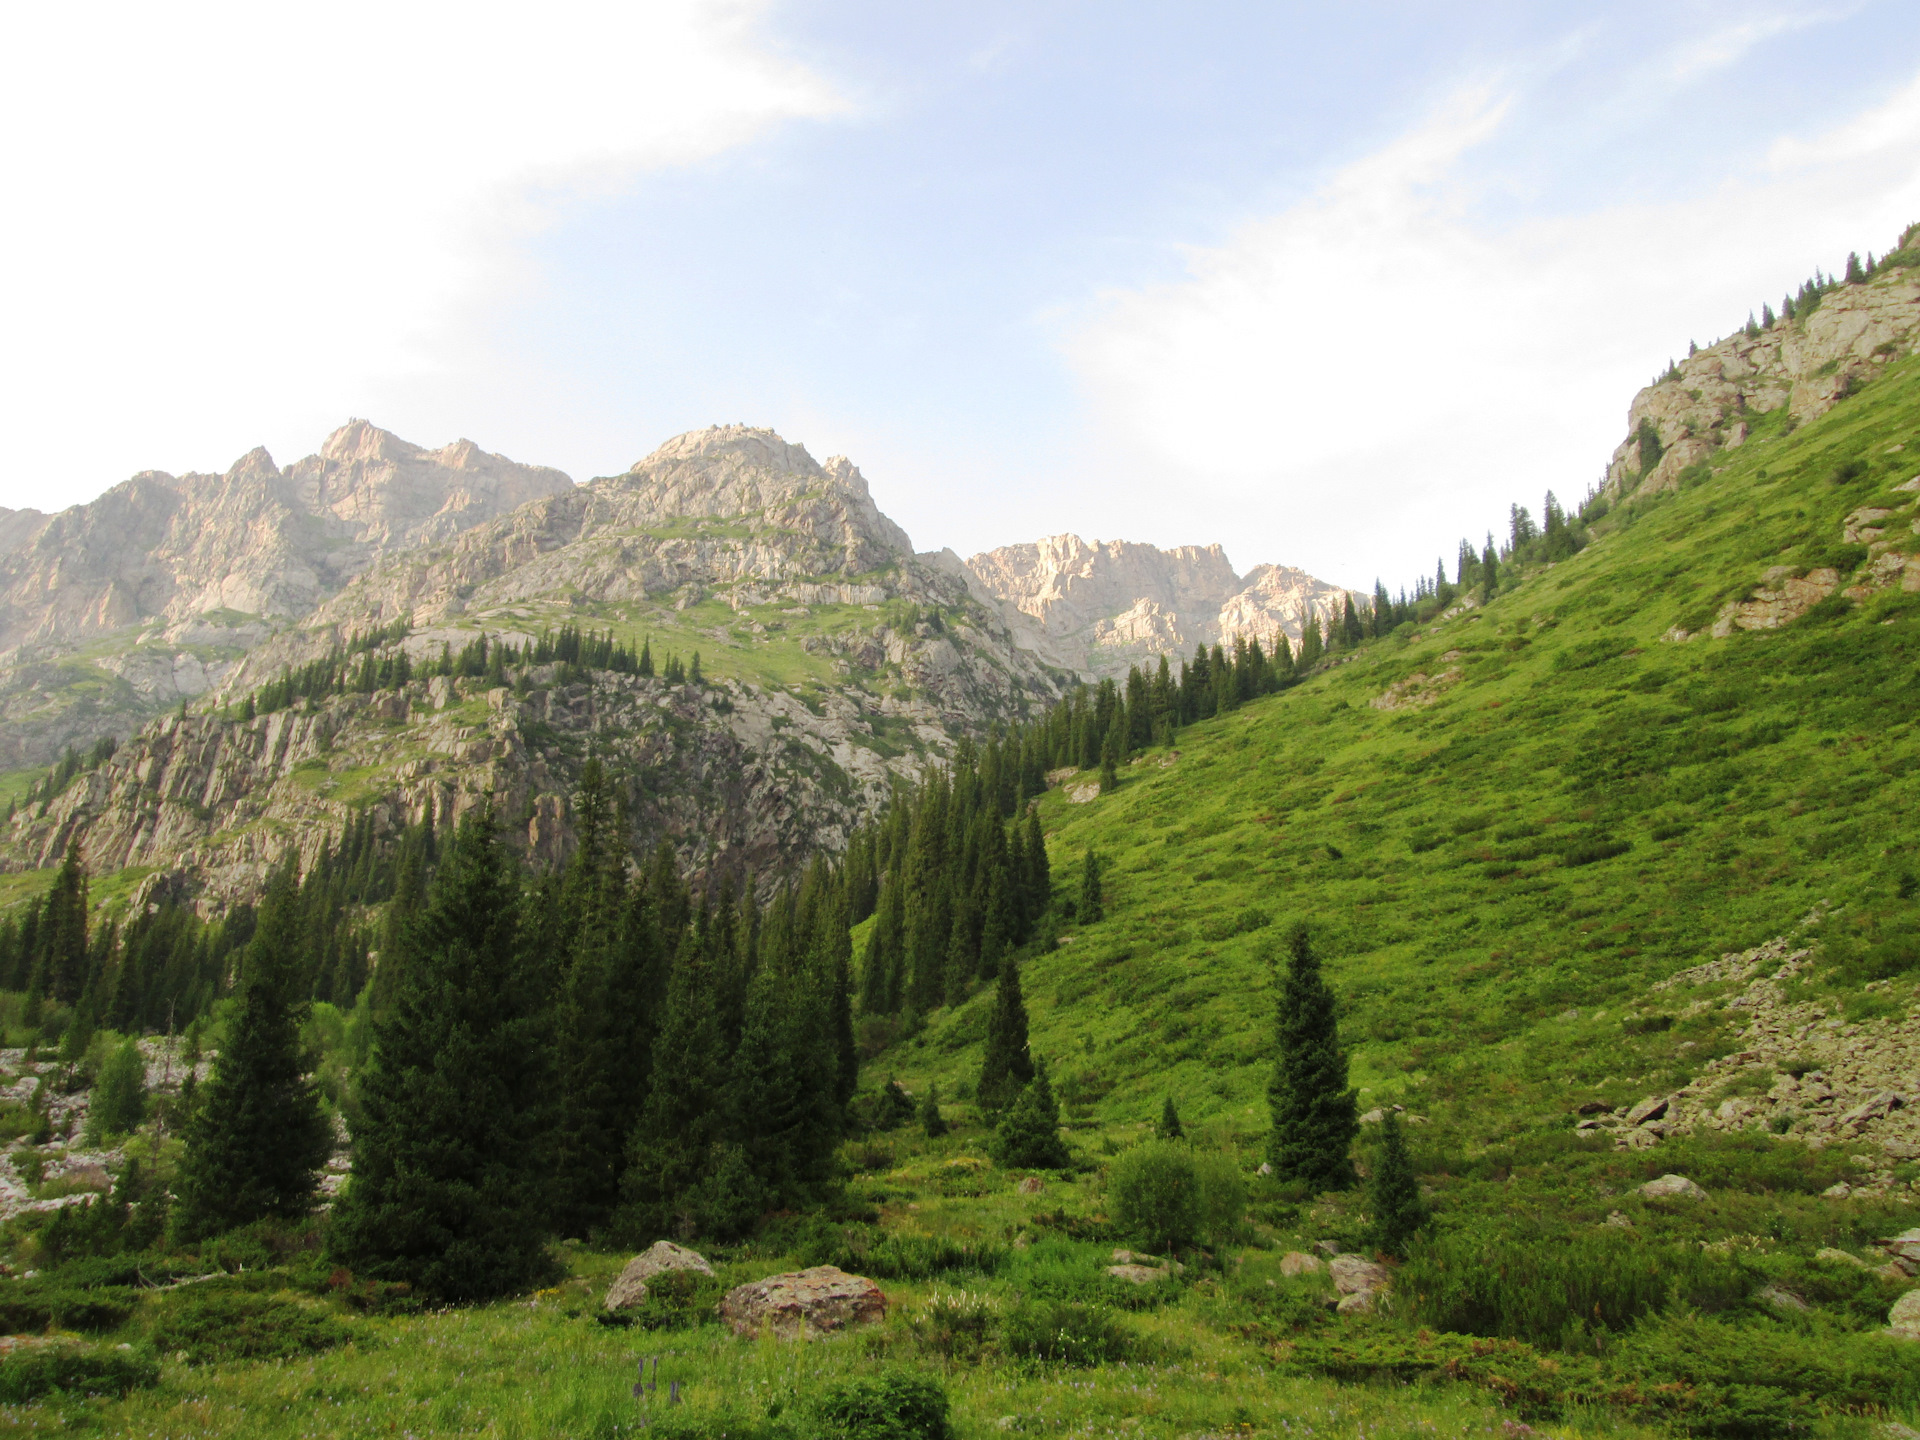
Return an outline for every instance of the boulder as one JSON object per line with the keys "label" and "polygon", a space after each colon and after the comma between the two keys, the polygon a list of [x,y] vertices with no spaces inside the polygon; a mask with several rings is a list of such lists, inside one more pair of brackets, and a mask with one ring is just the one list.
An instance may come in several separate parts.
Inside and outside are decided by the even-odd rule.
{"label": "boulder", "polygon": [[1707,1192],[1690,1179],[1680,1175],[1670,1173],[1639,1186],[1639,1194],[1649,1199],[1676,1198],[1695,1200],[1707,1198]]}
{"label": "boulder", "polygon": [[738,1336],[751,1336],[766,1330],[783,1339],[800,1339],[858,1324],[875,1323],[884,1319],[887,1307],[886,1297],[872,1280],[849,1274],[835,1266],[817,1266],[805,1270],[776,1275],[732,1289],[722,1300],[719,1311]]}
{"label": "boulder", "polygon": [[1920,1262],[1920,1228],[1914,1228],[1875,1243],[1876,1247],[1894,1258]]}
{"label": "boulder", "polygon": [[1028,1176],[1018,1182],[1017,1189],[1018,1193],[1025,1195],[1040,1194],[1044,1189],[1044,1182],[1037,1176]]}
{"label": "boulder", "polygon": [[1843,1250],[1832,1247],[1823,1247],[1816,1252],[1814,1259],[1834,1263],[1842,1263],[1860,1269],[1871,1268],[1867,1262]]}
{"label": "boulder", "polygon": [[1636,1104],[1626,1113],[1625,1122],[1628,1126],[1639,1126],[1651,1120],[1658,1119],[1666,1114],[1669,1107],[1669,1099],[1663,1096],[1649,1096]]}
{"label": "boulder", "polygon": [[1851,1194],[1852,1188],[1847,1182],[1840,1181],[1820,1192],[1823,1198],[1838,1199],[1845,1199]]}
{"label": "boulder", "polygon": [[1154,1283],[1171,1278],[1166,1269],[1130,1263],[1108,1265],[1105,1272],[1108,1276],[1137,1285]]}
{"label": "boulder", "polygon": [[1377,1308],[1378,1298],[1375,1290],[1369,1289],[1344,1295],[1334,1307],[1339,1314],[1371,1313]]}
{"label": "boulder", "polygon": [[1889,1312],[1889,1329],[1896,1337],[1920,1341],[1920,1288],[1906,1291],[1894,1304]]}
{"label": "boulder", "polygon": [[1345,1296],[1390,1285],[1392,1273],[1387,1267],[1355,1255],[1343,1255],[1333,1258],[1328,1264],[1336,1290]]}
{"label": "boulder", "polygon": [[1804,1312],[1810,1308],[1807,1301],[1797,1293],[1777,1284],[1766,1286],[1756,1294],[1756,1299],[1776,1310]]}
{"label": "boulder", "polygon": [[1360,1116],[1359,1121],[1363,1124],[1378,1124],[1384,1121],[1385,1111],[1381,1108],[1375,1108]]}
{"label": "boulder", "polygon": [[1326,1239],[1312,1242],[1311,1249],[1320,1255],[1330,1258],[1337,1256],[1342,1253],[1337,1242]]}
{"label": "boulder", "polygon": [[1839,1124],[1858,1124],[1884,1116],[1904,1106],[1904,1097],[1894,1091],[1882,1091],[1840,1117]]}
{"label": "boulder", "polygon": [[1316,1274],[1325,1270],[1325,1264],[1320,1258],[1303,1252],[1291,1251],[1284,1255],[1280,1263],[1281,1274],[1290,1278],[1305,1274]]}
{"label": "boulder", "polygon": [[1609,1212],[1607,1219],[1603,1222],[1606,1226],[1631,1229],[1635,1228],[1632,1220],[1622,1212],[1616,1209]]}
{"label": "boulder", "polygon": [[604,1308],[611,1312],[643,1304],[648,1296],[647,1281],[654,1276],[669,1271],[692,1271],[711,1277],[715,1273],[704,1258],[690,1249],[662,1240],[628,1262],[606,1294]]}

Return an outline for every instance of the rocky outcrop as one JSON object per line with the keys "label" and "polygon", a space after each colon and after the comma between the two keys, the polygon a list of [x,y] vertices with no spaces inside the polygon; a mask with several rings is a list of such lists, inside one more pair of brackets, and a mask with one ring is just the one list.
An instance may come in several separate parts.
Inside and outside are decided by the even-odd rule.
{"label": "rocky outcrop", "polygon": [[604,1300],[604,1310],[614,1312],[644,1304],[648,1297],[648,1281],[661,1273],[683,1271],[713,1277],[714,1273],[708,1261],[696,1252],[663,1239],[628,1262],[609,1289]]}
{"label": "rocky outcrop", "polygon": [[[1611,494],[1674,488],[1682,471],[1722,450],[1745,443],[1753,417],[1786,407],[1797,424],[1825,413],[1891,362],[1912,353],[1920,333],[1920,269],[1891,265],[1866,282],[1829,290],[1813,313],[1773,324],[1750,336],[1744,329],[1690,356],[1670,375],[1639,391],[1629,409],[1627,438],[1617,447],[1608,466],[1606,485]],[[1658,437],[1659,459],[1647,466],[1640,436],[1648,432]]]}
{"label": "rocky outcrop", "polygon": [[0,517],[0,769],[50,761],[67,743],[82,744],[102,734],[125,734],[144,718],[219,685],[248,651],[281,627],[298,621],[382,556],[447,538],[529,501],[574,488],[561,471],[519,464],[462,440],[430,452],[357,419],[331,434],[318,453],[281,470],[264,449],[253,450],[220,475],[143,472],[92,501],[49,517],[21,511]]}
{"label": "rocky outcrop", "polygon": [[443,824],[477,806],[491,805],[514,846],[538,864],[559,863],[573,848],[570,799],[590,745],[626,789],[636,848],[670,840],[689,873],[775,878],[821,849],[833,854],[904,776],[949,739],[929,724],[928,738],[904,737],[855,691],[830,693],[812,705],[785,691],[733,682],[687,685],[607,673],[563,686],[551,665],[534,670],[525,695],[478,680],[415,682],[402,692],[341,696],[245,721],[200,714],[164,717],[44,806],[20,813],[6,832],[0,862],[9,869],[46,867],[77,840],[96,873],[141,865],[157,872],[148,881],[216,907],[257,894],[272,866],[292,848],[308,863],[348,817],[370,810],[378,833],[434,815]]}
{"label": "rocky outcrop", "polygon": [[1268,643],[1280,632],[1297,642],[1312,615],[1326,616],[1344,604],[1347,592],[1291,567],[1260,565],[1244,577],[1236,575],[1219,544],[1168,549],[1122,541],[1090,542],[1070,533],[974,555],[966,564],[981,586],[1001,603],[1007,613],[1031,619],[1054,654],[1089,674],[1121,674],[1130,666],[1164,655],[1190,654],[1196,645],[1223,643],[1240,634]]}
{"label": "rocky outcrop", "polygon": [[1813,949],[1781,936],[1766,944],[1683,971],[1651,987],[1655,995],[1711,988],[1719,993],[1694,1000],[1679,1013],[1689,1016],[1717,1008],[1746,1022],[1736,1052],[1705,1062],[1701,1073],[1673,1094],[1649,1097],[1617,1111],[1586,1105],[1575,1129],[1611,1134],[1618,1148],[1645,1150],[1673,1136],[1706,1131],[1759,1131],[1821,1147],[1845,1142],[1861,1172],[1858,1182],[1835,1185],[1832,1198],[1907,1190],[1908,1183],[1894,1179],[1898,1164],[1920,1154],[1920,1091],[1916,1091],[1912,1056],[1920,1052],[1920,1002],[1920,992],[1894,990],[1894,981],[1869,982],[1867,989],[1909,999],[1906,1017],[1850,1023],[1814,1001],[1790,1003],[1784,986],[1812,960]]}
{"label": "rocky outcrop", "polygon": [[720,1314],[738,1336],[752,1337],[766,1332],[783,1339],[804,1339],[860,1324],[878,1323],[886,1318],[887,1300],[875,1282],[828,1265],[770,1277],[730,1290],[720,1304]]}
{"label": "rocky outcrop", "polygon": [[[839,458],[822,465],[769,431],[729,426],[677,437],[626,473],[536,499],[491,522],[387,556],[354,577],[303,620],[236,652],[190,714],[152,721],[109,762],[17,818],[0,839],[0,866],[37,868],[78,840],[96,873],[139,864],[213,906],[249,896],[289,847],[309,860],[349,815],[370,807],[378,827],[457,814],[489,800],[530,859],[554,864],[572,847],[568,799],[590,748],[628,789],[637,846],[671,840],[692,872],[775,877],[818,850],[835,851],[900,779],[997,720],[1023,717],[1061,694],[1063,677],[1022,645],[959,563],[927,564],[875,505],[859,470]],[[486,634],[522,646],[547,626],[616,627],[635,650],[650,632],[656,653],[705,651],[705,683],[681,686],[598,670],[588,677],[547,666],[516,675],[517,686],[441,677],[394,692],[336,695],[247,721],[220,718],[244,691],[361,633],[404,617],[415,627],[399,644],[420,662]],[[328,442],[333,464],[366,463],[393,447],[373,431]],[[308,484],[302,503],[336,504],[334,492]]]}

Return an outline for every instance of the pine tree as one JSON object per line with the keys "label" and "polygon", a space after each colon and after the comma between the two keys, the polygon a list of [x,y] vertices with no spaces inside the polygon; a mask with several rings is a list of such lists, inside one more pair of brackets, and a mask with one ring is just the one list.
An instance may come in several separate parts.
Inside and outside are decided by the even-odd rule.
{"label": "pine tree", "polygon": [[693,931],[684,932],[672,967],[665,1007],[653,1052],[653,1071],[645,1105],[629,1145],[627,1169],[622,1181],[623,1202],[614,1229],[635,1242],[691,1232],[700,1224],[701,1187],[716,1176],[723,1160],[721,1099],[728,1062],[712,1000],[712,967]]}
{"label": "pine tree", "polygon": [[650,637],[643,639],[643,644],[636,670],[637,675],[644,678],[651,678],[655,673],[655,668],[650,646]]}
{"label": "pine tree", "polygon": [[1372,1237],[1375,1247],[1392,1256],[1404,1258],[1409,1240],[1430,1219],[1396,1111],[1385,1111],[1376,1154],[1367,1185],[1372,1216]]}
{"label": "pine tree", "polygon": [[1296,661],[1296,673],[1303,673],[1311,670],[1321,657],[1324,649],[1318,614],[1309,616],[1302,637]]}
{"label": "pine tree", "polygon": [[949,1133],[951,1127],[940,1111],[936,1085],[930,1083],[927,1092],[920,1108],[920,1116],[925,1134],[929,1138],[938,1138]]}
{"label": "pine tree", "polygon": [[1338,1041],[1335,997],[1323,978],[1305,926],[1297,923],[1287,938],[1288,966],[1279,988],[1276,1027],[1277,1051],[1269,1095],[1272,1123],[1267,1157],[1278,1179],[1306,1182],[1315,1192],[1346,1188],[1355,1180],[1349,1149],[1358,1126],[1354,1093],[1347,1087],[1347,1058]]}
{"label": "pine tree", "polygon": [[76,840],[69,843],[65,857],[41,909],[39,928],[40,961],[34,973],[41,993],[61,1003],[73,1004],[79,1000],[88,976],[88,878]]}
{"label": "pine tree", "polygon": [[262,905],[259,924],[244,956],[237,1010],[189,1131],[177,1188],[176,1225],[183,1240],[194,1241],[268,1217],[298,1218],[311,1208],[319,1170],[332,1150],[332,1128],[322,1109],[299,1036],[308,1004],[294,989],[293,965],[298,949],[299,894],[291,862],[275,874]]}
{"label": "pine tree", "polygon": [[1086,853],[1082,871],[1077,910],[1078,921],[1083,924],[1097,923],[1105,917],[1102,901],[1101,866],[1096,852],[1090,848]]}
{"label": "pine tree", "polygon": [[1027,1017],[1016,963],[1010,958],[1002,965],[990,1014],[980,1074],[976,1089],[976,1100],[982,1110],[991,1114],[1010,1104],[1035,1075],[1029,1048]]}
{"label": "pine tree", "polygon": [[522,935],[515,873],[488,814],[469,814],[457,828],[445,862],[406,937],[407,957],[389,1011],[376,1019],[372,1054],[359,1084],[363,1115],[354,1127],[354,1178],[336,1209],[328,1246],[335,1260],[369,1277],[411,1285],[420,1295],[448,1301],[480,1301],[523,1290],[547,1277],[553,1267],[543,1245],[551,1232],[542,1141],[547,1127],[552,1070],[545,1014],[551,982],[534,955],[536,937]]}
{"label": "pine tree", "polygon": [[1036,1065],[1034,1075],[1000,1123],[990,1144],[995,1162],[1005,1168],[1062,1169],[1071,1166],[1071,1158],[1059,1132],[1060,1119],[1057,1102],[1048,1079],[1045,1064]]}
{"label": "pine tree", "polygon": [[1163,1140],[1175,1140],[1183,1138],[1184,1131],[1173,1100],[1169,1094],[1165,1099],[1161,1116],[1156,1126],[1156,1137]]}

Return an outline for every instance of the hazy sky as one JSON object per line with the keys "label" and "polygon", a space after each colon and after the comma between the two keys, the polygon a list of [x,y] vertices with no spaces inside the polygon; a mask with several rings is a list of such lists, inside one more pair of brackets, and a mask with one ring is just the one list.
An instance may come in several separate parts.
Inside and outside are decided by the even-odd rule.
{"label": "hazy sky", "polygon": [[1061,530],[1169,544],[1220,540],[1239,567],[1278,560],[1348,584],[1401,583],[1550,487],[1577,501],[1620,439],[1631,394],[1693,338],[1706,342],[1852,248],[1883,250],[1920,211],[1920,8],[1909,4],[1555,3],[793,3],[205,5],[36,6],[10,17],[8,82],[0,88],[5,446],[0,503],[54,508],[88,498],[140,468],[219,470],[257,443],[290,462],[351,414],[430,446],[459,437],[584,478],[621,470],[673,433],[727,420],[770,425],[822,457],[849,454],[919,546],[974,550]]}

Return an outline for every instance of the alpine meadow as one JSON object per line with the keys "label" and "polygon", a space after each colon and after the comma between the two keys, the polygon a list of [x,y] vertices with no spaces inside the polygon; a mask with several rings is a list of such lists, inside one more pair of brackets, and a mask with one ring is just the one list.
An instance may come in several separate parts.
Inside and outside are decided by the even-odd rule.
{"label": "alpine meadow", "polygon": [[1286,1440],[1304,1435],[1912,1438],[1920,1410],[1920,226],[1887,252],[1814,277],[1643,388],[1603,479],[1582,497],[1517,496],[1503,534],[1436,536],[1436,571],[1353,590],[1274,564],[1238,575],[1219,550],[1048,539],[972,557],[914,549],[852,465],[742,424],[691,432],[586,485],[461,443],[430,452],[358,420],[285,469],[257,450],[220,476],[143,473],[84,507],[10,522],[0,560],[5,825],[0,827],[0,1435],[661,1437],[676,1440],[972,1440],[994,1434]]}

